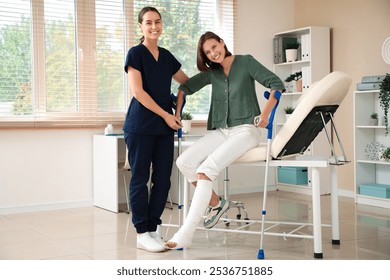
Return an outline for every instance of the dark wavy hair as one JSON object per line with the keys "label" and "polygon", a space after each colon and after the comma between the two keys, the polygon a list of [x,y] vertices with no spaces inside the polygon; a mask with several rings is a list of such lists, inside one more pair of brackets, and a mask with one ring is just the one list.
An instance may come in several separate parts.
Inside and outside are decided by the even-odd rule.
{"label": "dark wavy hair", "polygon": [[[147,7],[142,8],[138,15],[138,23],[141,24],[142,24],[143,18],[146,13],[152,11],[152,12],[156,12],[160,17],[161,20],[162,18],[160,13],[156,8],[149,6],[145,6]],[[140,39],[140,44],[142,44],[145,39],[143,35]]]}
{"label": "dark wavy hair", "polygon": [[[201,36],[198,42],[197,51],[197,66],[198,70],[202,72],[206,72],[210,70],[211,69],[216,69],[222,66],[218,63],[214,63],[209,60],[203,50],[203,45],[206,41],[210,39],[214,39],[219,42],[223,41],[223,39],[221,38],[216,34],[212,32],[208,31],[202,35]],[[230,51],[227,48],[226,43],[224,47],[225,51],[225,57],[231,56],[232,55]]]}

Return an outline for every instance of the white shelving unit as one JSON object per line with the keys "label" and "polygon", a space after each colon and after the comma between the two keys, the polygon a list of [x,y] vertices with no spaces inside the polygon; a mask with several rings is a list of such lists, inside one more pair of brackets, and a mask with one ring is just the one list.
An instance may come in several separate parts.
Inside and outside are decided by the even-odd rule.
{"label": "white shelving unit", "polygon": [[[302,71],[303,88],[303,92],[297,92],[295,86],[292,88],[286,85],[287,92],[284,93],[281,99],[278,111],[275,117],[276,132],[284,124],[285,120],[284,108],[288,106],[295,107],[300,96],[310,87],[312,83],[321,79],[330,73],[330,27],[311,26],[274,34],[274,41],[281,38],[296,38],[300,44],[297,61],[291,62],[283,62],[274,64],[274,71],[283,81],[292,74],[297,72]],[[323,132],[317,138],[312,145],[307,149],[306,154],[321,155],[328,155],[330,154],[326,137]],[[308,185],[294,185],[281,183],[277,182],[278,189],[286,190],[301,193],[311,194],[311,171],[309,167],[308,172]],[[325,194],[330,192],[330,181],[325,178],[330,178],[329,170],[324,168],[321,172],[321,194]],[[279,47],[279,52],[284,50]],[[274,52],[278,49],[275,47]]]}
{"label": "white shelving unit", "polygon": [[[383,112],[379,105],[379,90],[371,91],[356,91],[353,93],[354,137],[354,153],[355,157],[354,164],[354,173],[355,199],[356,203],[387,208],[390,208],[390,199],[375,197],[373,196],[361,195],[358,187],[362,184],[390,184],[390,162],[380,160],[378,154],[378,159],[374,159],[366,152],[366,148],[369,143],[379,142],[386,147],[390,147],[390,134],[385,136],[385,126],[382,124],[383,120]],[[370,120],[370,115],[374,112],[378,113],[379,122],[379,126],[373,126],[369,124]]]}

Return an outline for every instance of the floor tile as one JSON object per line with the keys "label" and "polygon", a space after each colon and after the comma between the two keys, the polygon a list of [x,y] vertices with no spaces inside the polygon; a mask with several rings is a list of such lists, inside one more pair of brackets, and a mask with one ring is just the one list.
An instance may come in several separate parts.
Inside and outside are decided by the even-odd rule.
{"label": "floor tile", "polygon": [[[230,221],[228,225],[222,221],[212,230],[205,230],[200,227],[195,233],[191,248],[183,250],[169,250],[159,253],[152,253],[136,249],[136,234],[131,221],[131,214],[123,213],[118,214],[95,207],[86,207],[62,210],[12,214],[0,216],[0,260],[40,260],[155,260],[257,260],[259,249],[264,251],[265,258],[271,260],[314,260],[313,239],[288,236],[284,233],[303,234],[309,235],[312,231],[312,205],[310,196],[273,190],[268,195],[265,220],[267,229],[261,249],[261,223],[248,223],[243,210],[232,209],[228,210],[227,219],[236,219],[240,212],[242,218],[238,221]],[[390,210],[381,208],[355,204],[352,198],[339,197],[340,246],[332,244],[332,229],[328,226],[321,227],[322,237],[323,259],[328,260],[390,260]],[[244,202],[249,220],[262,220],[262,193],[233,195],[230,199]],[[177,231],[179,212],[176,205],[173,210],[166,209],[162,217],[163,223],[172,225],[163,227],[162,234],[166,241]],[[330,195],[322,195],[321,200],[321,214],[323,224],[330,224]],[[233,230],[238,226],[244,227],[249,234],[221,231],[228,228]],[[309,225],[298,229],[290,224],[298,222]],[[284,236],[274,236],[283,232]]]}

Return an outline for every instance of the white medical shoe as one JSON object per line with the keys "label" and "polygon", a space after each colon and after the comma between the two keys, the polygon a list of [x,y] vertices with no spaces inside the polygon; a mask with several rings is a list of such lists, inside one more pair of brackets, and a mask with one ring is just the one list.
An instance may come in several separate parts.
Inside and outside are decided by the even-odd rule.
{"label": "white medical shoe", "polygon": [[157,228],[155,232],[149,232],[149,235],[153,238],[161,245],[165,247],[164,244],[165,240],[164,242],[162,235],[161,237],[161,225],[157,225]]}
{"label": "white medical shoe", "polygon": [[162,245],[154,238],[150,236],[149,232],[144,232],[146,233],[138,234],[137,235],[137,248],[151,252],[162,252],[166,250],[166,248]]}
{"label": "white medical shoe", "polygon": [[149,235],[158,243],[163,246],[164,246],[164,241],[162,237],[157,233],[157,231],[155,232],[149,232]]}

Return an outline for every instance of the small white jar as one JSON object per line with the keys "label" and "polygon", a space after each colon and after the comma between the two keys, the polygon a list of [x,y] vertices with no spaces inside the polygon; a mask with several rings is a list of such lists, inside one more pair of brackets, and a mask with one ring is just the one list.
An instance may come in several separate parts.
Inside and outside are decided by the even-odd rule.
{"label": "small white jar", "polygon": [[113,128],[112,124],[108,124],[105,128],[104,133],[106,135],[113,134]]}

